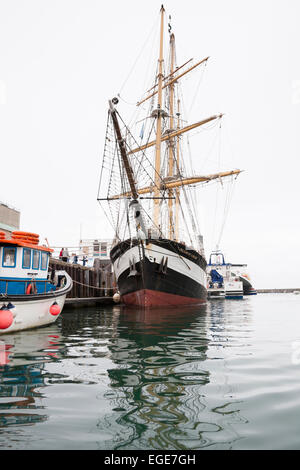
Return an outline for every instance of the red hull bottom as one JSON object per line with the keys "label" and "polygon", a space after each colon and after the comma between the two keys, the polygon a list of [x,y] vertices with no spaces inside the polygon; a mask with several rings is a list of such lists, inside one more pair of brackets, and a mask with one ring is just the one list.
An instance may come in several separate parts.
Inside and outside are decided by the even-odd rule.
{"label": "red hull bottom", "polygon": [[192,305],[197,305],[205,303],[206,299],[193,298],[151,290],[149,289],[143,289],[122,296],[122,301],[127,305],[141,307],[154,307],[169,306]]}

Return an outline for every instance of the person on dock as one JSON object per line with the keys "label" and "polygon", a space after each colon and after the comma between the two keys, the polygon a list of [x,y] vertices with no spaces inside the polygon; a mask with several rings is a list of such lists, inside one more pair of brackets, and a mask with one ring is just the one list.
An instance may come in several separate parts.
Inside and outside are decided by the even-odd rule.
{"label": "person on dock", "polygon": [[74,255],[73,260],[73,264],[78,264],[78,255],[74,254],[73,257]]}
{"label": "person on dock", "polygon": [[83,266],[85,266],[88,260],[87,256],[83,256],[83,261],[82,259],[83,263]]}
{"label": "person on dock", "polygon": [[63,247],[60,251],[59,255],[59,259],[62,259],[62,255],[63,251],[64,248]]}
{"label": "person on dock", "polygon": [[62,253],[62,261],[67,262],[68,262],[69,257],[69,253],[67,248],[63,248]]}

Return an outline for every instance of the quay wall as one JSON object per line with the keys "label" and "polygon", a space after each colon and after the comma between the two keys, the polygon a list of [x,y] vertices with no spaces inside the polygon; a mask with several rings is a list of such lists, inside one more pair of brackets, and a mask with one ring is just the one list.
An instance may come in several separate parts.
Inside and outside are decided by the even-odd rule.
{"label": "quay wall", "polygon": [[[56,258],[50,258],[49,268],[55,270],[65,270],[71,277],[73,281],[73,289],[67,294],[66,305],[79,306],[97,304],[113,303],[113,295],[117,290],[114,275],[111,269],[111,264],[101,265],[96,259],[93,267],[85,267],[79,264],[72,264]],[[278,288],[276,289],[256,289],[257,293],[300,293],[300,288]]]}
{"label": "quay wall", "polygon": [[49,266],[50,270],[64,270],[69,274],[73,281],[73,289],[68,293],[67,298],[77,299],[90,298],[103,298],[112,297],[116,290],[115,286],[114,277],[109,265],[107,268],[103,268],[98,264],[96,262],[94,267],[85,267],[79,264],[73,264],[54,258],[50,258]]}

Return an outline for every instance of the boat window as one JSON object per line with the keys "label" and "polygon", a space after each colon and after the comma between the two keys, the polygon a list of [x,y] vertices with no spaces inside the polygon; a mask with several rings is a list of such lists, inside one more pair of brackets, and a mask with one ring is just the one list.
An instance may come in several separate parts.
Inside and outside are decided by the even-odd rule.
{"label": "boat window", "polygon": [[34,250],[33,253],[33,257],[32,268],[35,269],[39,269],[40,259],[40,252]]}
{"label": "boat window", "polygon": [[31,263],[31,249],[25,248],[23,248],[23,255],[22,268],[25,269],[30,269]]}
{"label": "boat window", "polygon": [[3,257],[2,266],[5,267],[15,267],[16,265],[16,248],[6,247],[4,247],[3,250]]}
{"label": "boat window", "polygon": [[41,255],[41,269],[43,270],[47,270],[48,260],[48,253],[46,252],[42,252]]}

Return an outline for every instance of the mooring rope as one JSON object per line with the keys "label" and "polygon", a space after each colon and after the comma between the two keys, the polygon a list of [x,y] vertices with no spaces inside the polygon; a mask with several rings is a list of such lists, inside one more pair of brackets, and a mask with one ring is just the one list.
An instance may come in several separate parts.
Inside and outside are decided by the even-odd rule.
{"label": "mooring rope", "polygon": [[74,283],[87,287],[94,289],[102,290],[106,291],[107,290],[116,290],[116,288],[114,287],[107,288],[95,286],[90,285],[73,280],[73,284]]}

